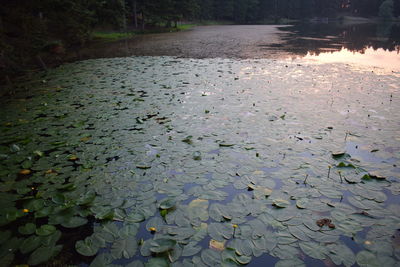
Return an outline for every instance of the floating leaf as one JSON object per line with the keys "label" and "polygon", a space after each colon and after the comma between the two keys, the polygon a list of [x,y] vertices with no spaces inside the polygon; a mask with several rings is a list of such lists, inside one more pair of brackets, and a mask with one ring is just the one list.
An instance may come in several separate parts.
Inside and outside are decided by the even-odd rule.
{"label": "floating leaf", "polygon": [[6,242],[12,235],[11,231],[9,230],[5,230],[7,231],[0,231],[0,244],[2,244]]}
{"label": "floating leaf", "polygon": [[76,251],[82,255],[87,256],[92,256],[96,254],[99,249],[98,243],[95,242],[92,237],[86,237],[84,241],[82,240],[76,242],[75,247]]}
{"label": "floating leaf", "polygon": [[28,264],[31,265],[37,265],[43,263],[47,261],[58,254],[61,250],[62,249],[62,245],[57,245],[59,246],[51,247],[41,247],[35,250],[30,256],[28,260]]}
{"label": "floating leaf", "polygon": [[209,216],[207,209],[208,209],[208,200],[202,199],[195,199],[190,202],[188,206],[188,215],[191,220],[198,218],[199,219],[203,221],[204,221],[208,220]]}
{"label": "floating leaf", "polygon": [[343,244],[328,244],[327,247],[330,253],[329,256],[336,265],[344,264],[347,267],[353,266],[356,261],[355,256],[352,250],[345,245]]}
{"label": "floating leaf", "polygon": [[142,256],[146,257],[150,256],[152,252],[150,250],[151,244],[151,240],[147,240],[142,243],[140,248],[140,252]]}
{"label": "floating leaf", "polygon": [[289,206],[290,204],[290,202],[286,200],[282,199],[281,199],[277,198],[279,199],[274,199],[273,201],[273,205],[279,208],[284,208]]}
{"label": "floating leaf", "polygon": [[170,265],[168,261],[164,258],[151,258],[146,264],[145,262],[145,267],[169,267]]}
{"label": "floating leaf", "polygon": [[176,204],[176,200],[173,198],[168,198],[161,200],[159,204],[159,208],[162,209],[169,209],[173,208]]}
{"label": "floating leaf", "polygon": [[38,236],[34,235],[32,235],[24,240],[21,244],[20,248],[19,248],[22,253],[25,254],[31,252],[37,248],[41,245],[42,238]]}
{"label": "floating leaf", "polygon": [[296,207],[300,209],[304,209],[307,208],[309,201],[309,199],[307,198],[301,198],[297,200],[296,201]]}
{"label": "floating leaf", "polygon": [[216,221],[222,222],[223,221],[232,219],[232,217],[229,213],[227,207],[218,203],[213,203],[210,207],[209,212],[209,216]]}
{"label": "floating leaf", "polygon": [[346,155],[346,152],[344,151],[333,151],[331,154],[333,158],[338,158],[342,157]]}
{"label": "floating leaf", "polygon": [[128,222],[137,223],[141,222],[145,220],[145,216],[142,213],[138,212],[134,212],[130,214],[124,219]]}
{"label": "floating leaf", "polygon": [[63,227],[70,228],[74,228],[79,227],[86,224],[89,221],[85,218],[80,217],[76,216],[73,216],[65,221],[61,224]]}
{"label": "floating leaf", "polygon": [[359,266],[362,267],[377,267],[381,266],[378,261],[375,255],[372,253],[368,251],[364,250],[357,253],[356,258],[356,260]]}
{"label": "floating leaf", "polygon": [[197,246],[197,242],[189,242],[188,244],[184,246],[182,253],[182,256],[186,257],[195,255],[196,254],[201,251],[202,247],[201,246]]}
{"label": "floating leaf", "polygon": [[146,170],[146,169],[150,169],[151,167],[152,166],[142,165],[137,165],[136,168]]}
{"label": "floating leaf", "polygon": [[217,266],[220,264],[221,260],[221,256],[219,252],[210,249],[206,249],[202,251],[201,256],[202,261],[208,266],[212,267],[213,266]]}
{"label": "floating leaf", "polygon": [[214,223],[210,223],[208,227],[208,232],[211,237],[216,240],[221,242],[225,240],[225,239],[229,239],[232,237],[233,233],[233,228],[230,224]]}
{"label": "floating leaf", "polygon": [[155,253],[161,253],[170,250],[175,246],[176,242],[176,241],[171,239],[161,238],[162,239],[158,239],[150,241],[150,251],[154,252]]}
{"label": "floating leaf", "polygon": [[112,256],[116,259],[124,258],[128,259],[132,257],[136,254],[137,246],[137,242],[135,236],[132,236],[125,239],[119,239],[115,242],[114,243],[111,248],[111,252]]}
{"label": "floating leaf", "polygon": [[188,136],[181,141],[185,143],[192,145],[190,144],[193,144],[192,138],[194,137],[192,136]]}
{"label": "floating leaf", "polygon": [[244,265],[248,264],[248,262],[249,264],[252,258],[251,256],[241,255],[237,255],[236,253],[235,257],[236,261],[241,264]]}
{"label": "floating leaf", "polygon": [[20,171],[19,174],[24,175],[29,175],[31,172],[32,171],[28,169],[24,169]]}
{"label": "floating leaf", "polygon": [[274,267],[288,267],[286,266],[295,267],[306,267],[306,265],[303,261],[296,257],[295,257],[291,259],[286,259],[278,261],[275,265]]}
{"label": "floating leaf", "polygon": [[383,176],[377,172],[371,172],[367,175],[369,175],[369,177],[373,179],[382,180],[386,179],[387,178]]}
{"label": "floating leaf", "polygon": [[127,267],[144,267],[144,263],[142,261],[136,260],[124,266]]}
{"label": "floating leaf", "polygon": [[36,229],[36,234],[40,236],[47,236],[52,234],[56,231],[56,227],[52,225],[42,225],[41,227]]}
{"label": "floating leaf", "polygon": [[219,251],[223,251],[225,248],[225,241],[220,242],[220,241],[215,240],[211,239],[209,243],[209,248],[212,249]]}
{"label": "floating leaf", "polygon": [[13,261],[15,256],[14,257],[14,253],[10,252],[4,252],[6,253],[2,253],[0,257],[0,261],[2,265],[7,266],[11,266],[11,265]]}
{"label": "floating leaf", "polygon": [[326,259],[326,252],[327,254],[326,248],[317,243],[311,242],[300,242],[299,245],[303,252],[309,256],[316,259],[320,259],[321,260]]}
{"label": "floating leaf", "polygon": [[254,197],[257,199],[264,199],[272,194],[273,191],[271,189],[259,186],[258,186],[254,188]]}
{"label": "floating leaf", "polygon": [[219,143],[219,146],[222,147],[230,147],[234,146],[234,144],[226,143]]}
{"label": "floating leaf", "polygon": [[20,233],[24,235],[30,235],[34,233],[35,233],[36,229],[36,225],[32,223],[28,223],[23,226],[18,227],[18,229],[19,233]]}
{"label": "floating leaf", "polygon": [[65,203],[65,196],[63,194],[59,193],[55,194],[52,198],[52,201],[57,204],[61,205]]}
{"label": "floating leaf", "polygon": [[158,217],[153,217],[148,221],[146,225],[146,229],[149,231],[154,231],[152,232],[159,231],[160,231],[164,224],[164,222],[162,218]]}

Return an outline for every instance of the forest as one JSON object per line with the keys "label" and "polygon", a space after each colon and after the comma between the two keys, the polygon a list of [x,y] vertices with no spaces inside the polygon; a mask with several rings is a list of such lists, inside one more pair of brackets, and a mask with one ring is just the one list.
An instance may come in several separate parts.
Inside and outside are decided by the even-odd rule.
{"label": "forest", "polygon": [[93,30],[98,28],[119,31],[139,30],[144,31],[150,28],[160,27],[171,28],[176,27],[180,21],[216,21],[222,21],[237,24],[267,24],[280,23],[292,20],[305,20],[313,18],[337,19],[344,15],[368,17],[379,17],[386,20],[391,20],[400,16],[400,0],[231,0],[86,0],[29,0],[7,1],[2,0],[0,14],[0,72],[5,74],[1,79],[26,68],[33,62],[37,65],[44,67],[40,54],[44,53],[56,55],[64,53],[66,49],[78,49],[91,39]]}

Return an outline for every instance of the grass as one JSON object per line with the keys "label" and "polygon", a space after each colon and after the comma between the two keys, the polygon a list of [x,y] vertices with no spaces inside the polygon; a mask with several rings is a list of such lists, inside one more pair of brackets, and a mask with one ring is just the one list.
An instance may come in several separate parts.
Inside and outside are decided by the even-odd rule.
{"label": "grass", "polygon": [[127,32],[129,33],[113,32],[95,32],[92,34],[92,38],[95,39],[99,39],[105,41],[115,41],[123,39],[131,38],[134,34],[135,33]]}
{"label": "grass", "polygon": [[154,26],[150,28],[146,28],[144,31],[139,29],[134,29],[133,31],[125,33],[125,32],[100,31],[96,31],[92,33],[92,38],[95,40],[109,42],[121,40],[130,38],[137,34],[161,33],[181,31],[189,30],[196,26],[213,25],[223,25],[232,24],[231,22],[225,21],[199,21],[201,22],[185,23],[181,23],[176,27],[167,28],[162,24]]}
{"label": "grass", "polygon": [[177,30],[188,30],[196,26],[199,26],[199,24],[182,24],[177,26]]}

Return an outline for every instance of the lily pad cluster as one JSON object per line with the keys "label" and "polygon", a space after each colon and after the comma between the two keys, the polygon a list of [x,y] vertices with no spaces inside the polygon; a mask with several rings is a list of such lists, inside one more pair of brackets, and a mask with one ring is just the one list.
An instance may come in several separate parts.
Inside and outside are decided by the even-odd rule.
{"label": "lily pad cluster", "polygon": [[0,261],[3,265],[78,264],[85,263],[92,266],[238,266],[263,261],[265,266],[304,266],[318,264],[353,266],[398,266],[400,259],[399,152],[398,135],[400,78],[393,75],[379,75],[360,70],[351,70],[344,65],[320,65],[288,63],[268,60],[180,59],[169,57],[134,57],[130,58],[90,60],[62,66],[21,85],[11,97],[2,99],[0,115]]}

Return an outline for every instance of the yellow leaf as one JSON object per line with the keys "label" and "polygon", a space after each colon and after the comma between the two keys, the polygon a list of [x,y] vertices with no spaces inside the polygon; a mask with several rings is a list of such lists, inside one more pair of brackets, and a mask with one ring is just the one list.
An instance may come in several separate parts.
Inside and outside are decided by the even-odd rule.
{"label": "yellow leaf", "polygon": [[209,245],[210,248],[218,251],[223,251],[225,248],[225,241],[222,242],[211,239]]}
{"label": "yellow leaf", "polygon": [[57,172],[55,170],[51,169],[47,170],[46,169],[45,174],[56,174]]}
{"label": "yellow leaf", "polygon": [[31,170],[27,169],[24,169],[20,171],[19,174],[23,175],[27,175],[31,173]]}
{"label": "yellow leaf", "polygon": [[84,137],[80,139],[82,142],[85,142],[91,139],[90,137]]}
{"label": "yellow leaf", "polygon": [[74,161],[78,160],[78,157],[75,155],[70,155],[68,158],[69,160]]}

